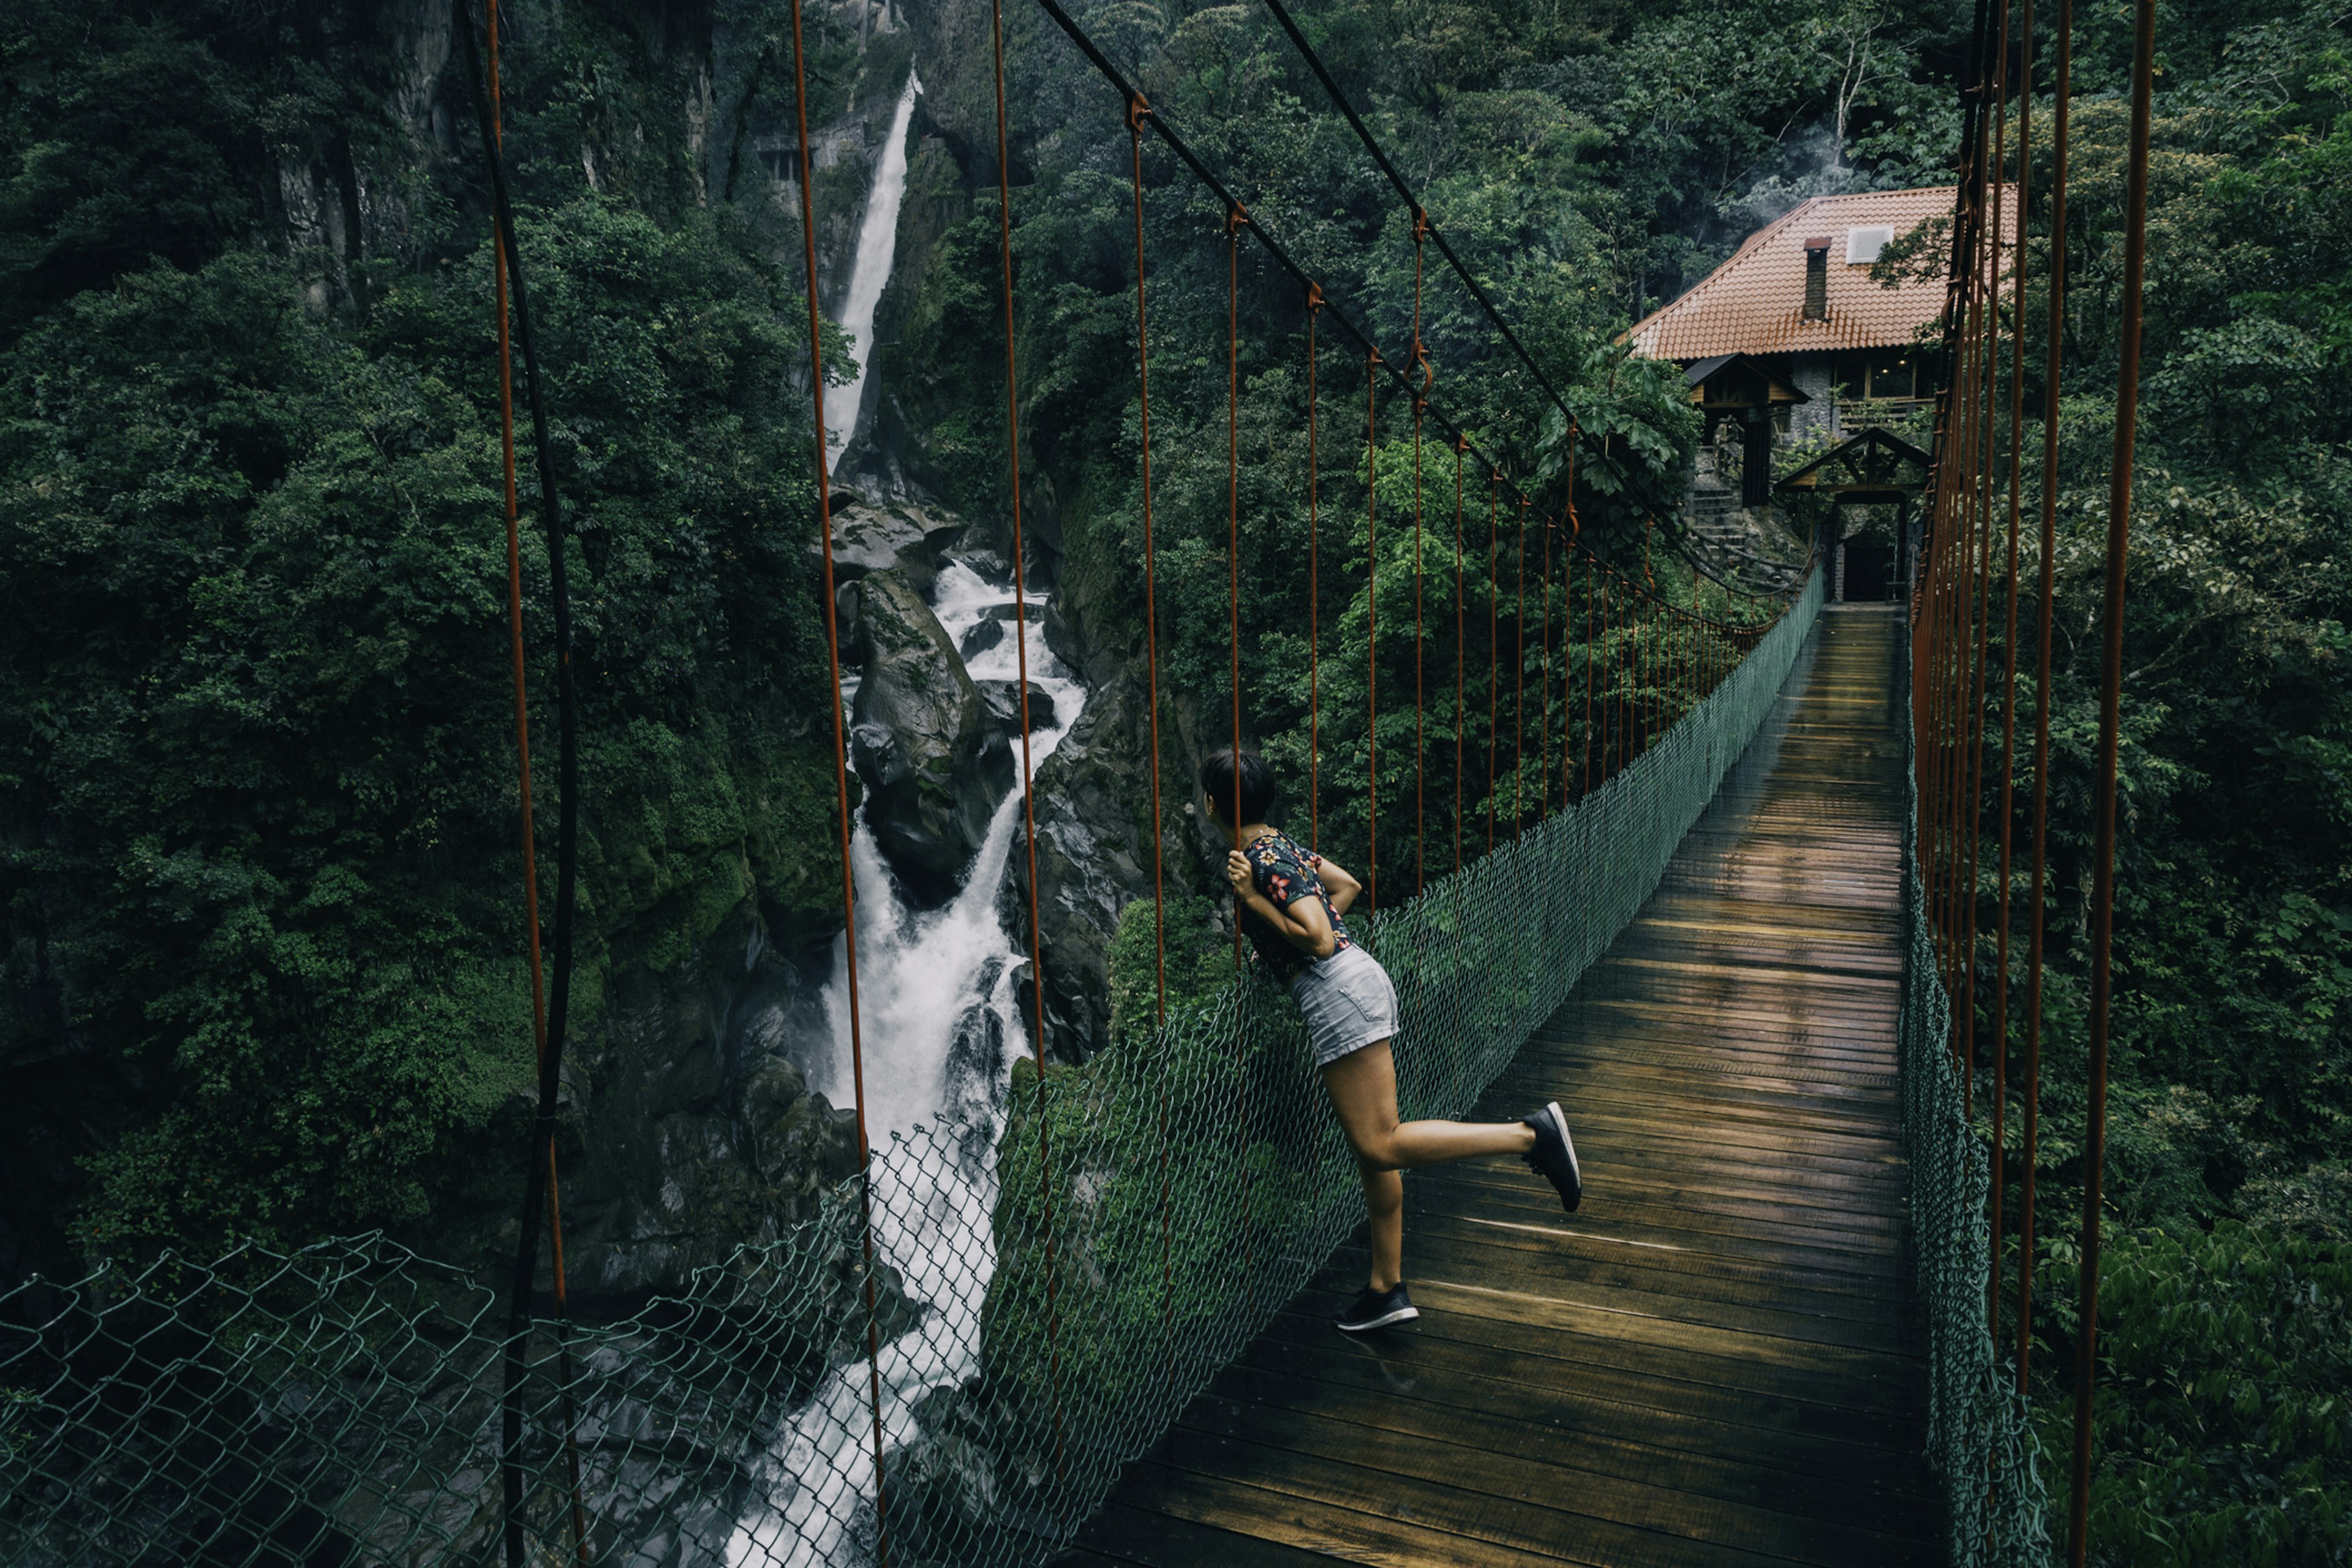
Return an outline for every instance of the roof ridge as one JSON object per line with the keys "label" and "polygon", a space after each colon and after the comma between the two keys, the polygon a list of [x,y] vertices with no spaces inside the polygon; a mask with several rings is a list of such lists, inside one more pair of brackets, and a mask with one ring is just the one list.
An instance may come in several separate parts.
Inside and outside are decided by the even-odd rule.
{"label": "roof ridge", "polygon": [[1714,284],[1733,270],[1743,259],[1791,221],[1821,203],[1825,198],[1817,196],[1807,199],[1760,228],[1751,232],[1733,253],[1700,279],[1641,321],[1626,335],[1630,339],[1638,337],[1643,329],[1686,303],[1696,300]]}

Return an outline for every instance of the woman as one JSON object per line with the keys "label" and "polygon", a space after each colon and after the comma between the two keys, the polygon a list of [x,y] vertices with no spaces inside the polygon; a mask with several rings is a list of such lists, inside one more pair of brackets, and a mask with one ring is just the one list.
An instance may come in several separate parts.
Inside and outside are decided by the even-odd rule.
{"label": "woman", "polygon": [[1358,1162],[1370,1215],[1370,1272],[1367,1286],[1335,1321],[1343,1331],[1362,1332],[1416,1318],[1402,1274],[1402,1169],[1494,1154],[1517,1153],[1555,1187],[1566,1209],[1574,1211],[1580,1201],[1580,1171],[1562,1112],[1555,1101],[1513,1124],[1425,1121],[1400,1123],[1391,1047],[1399,1013],[1395,991],[1384,969],[1352,941],[1342,918],[1361,886],[1339,865],[1309,852],[1264,821],[1276,798],[1272,772],[1256,753],[1227,748],[1207,758],[1199,775],[1208,813],[1238,847],[1228,853],[1227,874],[1239,907],[1241,926],[1272,975],[1287,984],[1307,1022],[1320,1075]]}

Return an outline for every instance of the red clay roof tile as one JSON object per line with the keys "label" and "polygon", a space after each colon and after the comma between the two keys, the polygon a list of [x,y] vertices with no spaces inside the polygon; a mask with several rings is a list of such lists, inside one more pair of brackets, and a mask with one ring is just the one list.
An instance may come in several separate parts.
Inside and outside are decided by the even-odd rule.
{"label": "red clay roof tile", "polygon": [[[1869,266],[1844,262],[1846,235],[1855,227],[1887,227],[1898,238],[1925,220],[1950,213],[1955,197],[1953,186],[1819,197],[1808,201],[1748,238],[1737,253],[1701,282],[1633,327],[1629,333],[1635,354],[1684,361],[1733,353],[1758,354],[1903,346],[1914,342],[1917,328],[1938,319],[1947,293],[1942,279],[1912,280],[1890,289],[1871,279]],[[1826,233],[1831,241],[1825,319],[1807,320],[1803,313],[1807,245]],[[2007,215],[2002,228],[2013,236],[2014,215]]]}

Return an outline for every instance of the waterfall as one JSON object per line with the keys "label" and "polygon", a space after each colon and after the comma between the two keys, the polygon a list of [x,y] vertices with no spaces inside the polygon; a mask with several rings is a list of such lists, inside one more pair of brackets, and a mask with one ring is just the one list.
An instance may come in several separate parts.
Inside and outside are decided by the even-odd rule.
{"label": "waterfall", "polygon": [[[918,1438],[912,1411],[932,1389],[962,1385],[979,1369],[981,1306],[995,1263],[991,1217],[996,1196],[995,1156],[1012,1062],[1029,1044],[1013,990],[1026,952],[997,912],[997,894],[1023,826],[1019,789],[999,805],[957,896],[942,910],[918,910],[903,896],[859,810],[852,853],[859,944],[860,1005],[873,1177],[876,1251],[921,1310],[918,1326],[882,1346],[877,1361],[887,1448]],[[730,1567],[840,1568],[861,1560],[875,1493],[868,1363],[862,1359],[838,1370],[782,1422],[753,1471],[753,1489],[725,1550]],[[1080,715],[1086,688],[1045,647],[1040,618],[1045,596],[1030,592],[1033,618],[1021,627],[1032,680],[1053,698],[1055,724],[1031,736],[1033,763],[1042,766]],[[952,643],[981,620],[1011,608],[1013,591],[953,561],[938,576],[935,611]],[[836,1106],[852,1103],[845,944],[838,940],[824,998],[834,1039],[833,1061],[815,1084]],[[967,1130],[953,1161],[887,1159],[892,1137],[923,1123]],[[968,661],[974,679],[1017,679],[1016,646],[1009,637]]]}
{"label": "waterfall", "polygon": [[878,301],[894,265],[898,215],[904,197],[908,168],[907,142],[919,81],[911,68],[896,107],[867,201],[856,249],[851,280],[840,325],[852,341],[860,368],[854,381],[826,399],[827,447],[836,468],[854,434],[873,356],[874,321]]}

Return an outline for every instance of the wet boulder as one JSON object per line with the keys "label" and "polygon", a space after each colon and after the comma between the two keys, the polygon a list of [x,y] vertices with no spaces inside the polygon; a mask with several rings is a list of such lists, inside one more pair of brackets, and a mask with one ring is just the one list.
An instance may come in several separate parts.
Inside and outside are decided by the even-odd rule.
{"label": "wet boulder", "polygon": [[962,533],[963,524],[952,515],[904,501],[875,503],[861,497],[839,501],[832,518],[835,570],[838,578],[851,580],[896,568],[920,592],[928,593],[936,576],[942,550]]}
{"label": "wet boulder", "polygon": [[1014,769],[1005,737],[931,610],[903,573],[894,569],[871,574],[858,583],[858,648],[863,673],[853,709],[853,749],[856,766],[868,789],[865,819],[910,897],[922,903],[941,903],[956,891],[961,872],[981,846],[995,807],[1013,788]]}
{"label": "wet boulder", "polygon": [[1006,623],[992,617],[982,617],[967,628],[958,646],[960,656],[968,661],[981,653],[1000,646],[1004,641]]}
{"label": "wet boulder", "polygon": [[[983,701],[1008,732],[1017,736],[1020,731],[1018,683],[1013,680],[985,679],[974,682]],[[1056,722],[1055,700],[1047,690],[1034,680],[1027,684],[1030,731],[1054,728]]]}
{"label": "wet boulder", "polygon": [[959,548],[949,557],[991,584],[1009,584],[1011,581],[1010,569],[1003,555],[994,550],[984,548]]}
{"label": "wet boulder", "polygon": [[858,590],[856,582],[843,584],[836,592],[835,602],[837,645],[844,663],[854,667],[858,658],[857,642]]}

